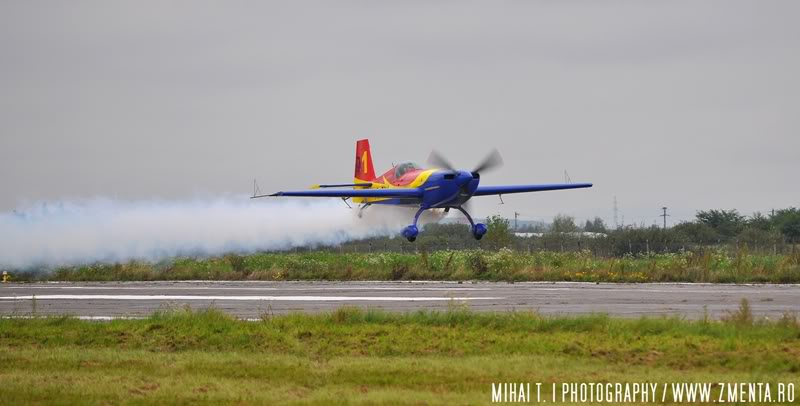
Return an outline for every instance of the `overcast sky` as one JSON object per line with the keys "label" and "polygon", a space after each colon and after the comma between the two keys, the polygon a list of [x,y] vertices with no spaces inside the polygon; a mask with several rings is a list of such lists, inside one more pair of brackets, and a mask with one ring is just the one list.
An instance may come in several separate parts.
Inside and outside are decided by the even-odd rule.
{"label": "overcast sky", "polygon": [[525,219],[547,219],[560,212],[583,218],[599,215],[612,224],[614,195],[626,222],[653,224],[663,206],[670,206],[671,222],[692,217],[696,208],[737,208],[746,214],[800,204],[800,74],[800,1],[481,1],[161,2],[4,1],[0,3],[0,210],[7,211],[31,201],[108,197],[130,200],[157,198],[180,199],[250,191],[255,176],[264,192],[303,188],[313,183],[351,181],[355,139],[369,137],[379,172],[404,159],[424,162],[433,147],[443,152],[457,165],[469,169],[493,147],[499,148],[507,165],[481,179],[484,184],[562,182],[565,169],[573,181],[595,182],[593,189],[508,196],[501,207],[495,197],[478,198],[477,214],[520,212]]}

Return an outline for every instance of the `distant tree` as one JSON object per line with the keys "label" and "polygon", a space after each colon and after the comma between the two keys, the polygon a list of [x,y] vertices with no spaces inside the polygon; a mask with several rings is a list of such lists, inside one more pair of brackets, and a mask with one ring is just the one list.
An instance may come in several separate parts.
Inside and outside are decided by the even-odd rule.
{"label": "distant tree", "polygon": [[669,231],[671,231],[674,239],[683,242],[708,243],[715,242],[721,238],[720,234],[713,228],[706,224],[698,222],[682,222],[672,227]]}
{"label": "distant tree", "polygon": [[595,217],[594,220],[589,220],[587,219],[585,224],[582,231],[597,233],[607,233],[608,230],[602,219],[599,217]]}
{"label": "distant tree", "polygon": [[736,235],[742,230],[746,223],[746,218],[735,209],[729,210],[715,210],[702,211],[698,211],[696,217],[698,222],[706,225],[712,228],[723,237],[731,237]]}
{"label": "distant tree", "polygon": [[780,238],[780,233],[774,230],[765,230],[748,225],[735,237],[741,243],[750,245],[751,249],[759,246],[763,248],[767,247]]}
{"label": "distant tree", "polygon": [[759,212],[754,212],[746,222],[747,227],[758,230],[766,231],[772,229],[773,225],[771,219]]}
{"label": "distant tree", "polygon": [[513,237],[513,233],[511,229],[509,220],[506,219],[498,215],[494,215],[486,218],[486,224],[488,228],[488,232],[483,239],[488,246],[496,248],[509,247],[512,243]]}
{"label": "distant tree", "polygon": [[550,231],[554,233],[570,233],[578,231],[578,227],[575,223],[574,217],[565,215],[558,214],[553,220]]}
{"label": "distant tree", "polygon": [[477,247],[477,243],[471,235],[468,225],[456,223],[431,223],[425,225],[417,240],[417,244],[425,244],[431,249],[460,248]]}
{"label": "distant tree", "polygon": [[776,229],[781,232],[784,236],[792,241],[800,240],[800,209],[789,207],[791,208],[777,210],[771,220]]}
{"label": "distant tree", "polygon": [[467,224],[451,223],[431,223],[425,225],[423,229],[424,233],[433,236],[444,236],[448,237],[453,236],[460,236],[469,235],[469,228]]}

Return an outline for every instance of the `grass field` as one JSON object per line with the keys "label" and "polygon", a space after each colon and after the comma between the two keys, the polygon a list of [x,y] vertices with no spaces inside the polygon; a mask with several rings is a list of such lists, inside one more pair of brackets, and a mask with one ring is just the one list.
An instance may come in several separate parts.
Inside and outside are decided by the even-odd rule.
{"label": "grass field", "polygon": [[800,324],[794,315],[771,321],[754,321],[746,305],[723,321],[689,321],[673,318],[626,320],[597,315],[572,318],[548,318],[533,313],[475,314],[457,306],[446,312],[395,314],[344,308],[329,314],[272,316],[265,314],[260,321],[237,321],[214,309],[198,312],[179,310],[158,313],[146,319],[90,322],[67,317],[0,319],[0,403],[17,404],[40,402],[73,403],[326,403],[488,403],[491,399],[491,382],[791,382],[800,384]]}
{"label": "grass field", "polygon": [[575,281],[598,282],[709,282],[732,283],[800,283],[800,253],[791,255],[758,255],[742,250],[735,256],[729,256],[724,250],[700,253],[658,254],[617,258],[596,258],[589,251],[564,253],[550,252],[525,253],[502,249],[498,251],[444,251],[412,253],[341,253],[321,252],[299,253],[262,253],[245,256],[233,255],[204,259],[180,258],[155,264],[139,262],[119,264],[100,264],[60,268],[50,272],[14,272],[14,280],[104,281],[167,280],[475,280],[500,281]]}

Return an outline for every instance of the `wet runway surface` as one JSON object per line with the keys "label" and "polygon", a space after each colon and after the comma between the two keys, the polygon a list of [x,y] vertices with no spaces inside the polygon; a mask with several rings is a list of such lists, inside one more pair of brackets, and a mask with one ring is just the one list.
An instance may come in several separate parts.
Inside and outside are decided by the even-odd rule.
{"label": "wet runway surface", "polygon": [[389,311],[412,311],[420,309],[445,310],[455,302],[463,303],[476,311],[534,310],[544,314],[576,314],[603,313],[623,317],[639,317],[645,315],[678,315],[690,318],[702,318],[706,310],[711,317],[718,318],[736,310],[743,297],[749,301],[753,311],[757,316],[779,317],[785,312],[800,313],[800,285],[639,284],[539,283],[364,282],[141,282],[0,284],[0,316],[37,314],[72,315],[90,318],[121,317],[139,317],[167,307],[188,305],[194,308],[205,308],[212,306],[239,317],[256,318],[266,313],[309,312],[329,311],[342,306],[383,309]]}

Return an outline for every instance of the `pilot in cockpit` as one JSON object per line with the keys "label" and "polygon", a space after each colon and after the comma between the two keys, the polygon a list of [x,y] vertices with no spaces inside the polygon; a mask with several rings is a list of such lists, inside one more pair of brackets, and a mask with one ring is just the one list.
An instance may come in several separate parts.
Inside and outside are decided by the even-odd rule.
{"label": "pilot in cockpit", "polygon": [[405,162],[398,164],[395,168],[395,179],[398,179],[410,171],[418,170],[422,168],[418,164],[408,161],[410,162]]}

